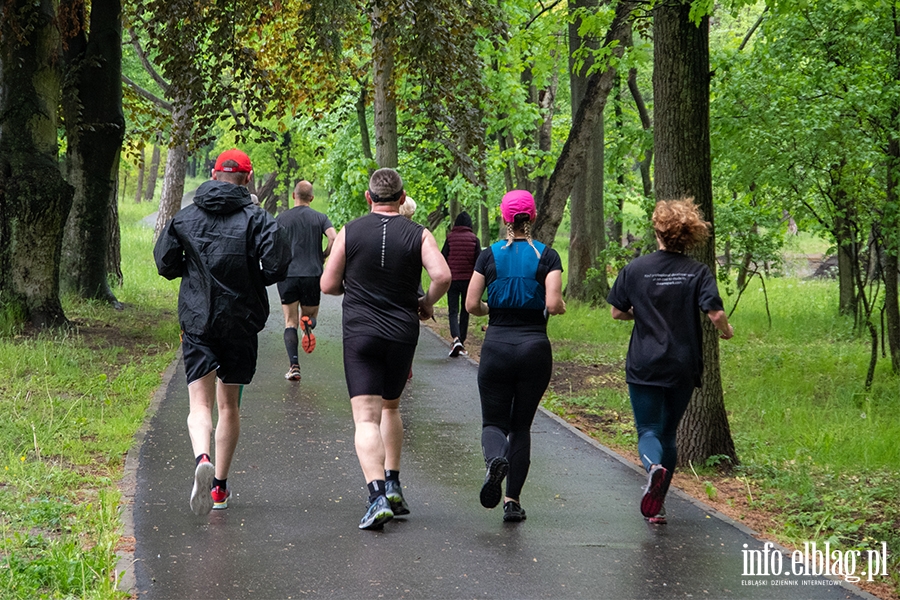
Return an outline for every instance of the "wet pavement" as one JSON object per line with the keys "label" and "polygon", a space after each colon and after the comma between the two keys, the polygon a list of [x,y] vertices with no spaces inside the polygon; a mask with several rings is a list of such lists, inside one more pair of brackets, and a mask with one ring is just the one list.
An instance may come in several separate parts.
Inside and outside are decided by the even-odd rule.
{"label": "wet pavement", "polygon": [[[136,466],[133,511],[125,520],[137,541],[125,585],[140,599],[449,598],[872,598],[841,581],[805,576],[756,576],[758,570],[745,575],[746,550],[762,550],[764,545],[746,530],[674,491],[667,500],[669,525],[649,525],[639,516],[638,501],[645,478],[639,471],[549,414],[540,411],[533,426],[531,471],[521,497],[528,519],[519,525],[502,523],[502,508],[485,510],[477,500],[485,469],[480,451],[480,417],[475,364],[464,358],[447,358],[448,344],[423,327],[410,382],[400,403],[406,429],[401,477],[411,514],[388,523],[382,532],[359,531],[357,524],[365,509],[365,483],[354,452],[352,417],[343,374],[340,334],[340,299],[323,296],[315,353],[300,356],[303,380],[287,382],[281,311],[273,288],[270,292],[272,315],[260,338],[258,371],[243,396],[241,437],[228,481],[233,495],[228,509],[197,518],[188,506],[194,464],[186,424],[188,400],[182,365],[178,365],[128,462]],[[782,569],[791,569],[790,555],[785,551]]]}

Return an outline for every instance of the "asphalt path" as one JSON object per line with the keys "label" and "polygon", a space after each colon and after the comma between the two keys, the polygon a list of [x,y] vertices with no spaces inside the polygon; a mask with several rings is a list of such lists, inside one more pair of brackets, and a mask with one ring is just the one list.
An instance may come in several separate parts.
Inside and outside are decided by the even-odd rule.
{"label": "asphalt path", "polygon": [[[476,381],[477,365],[465,358],[447,358],[448,344],[423,327],[413,371],[401,403],[405,432],[401,479],[412,514],[389,522],[380,533],[356,528],[365,508],[366,488],[354,451],[352,418],[342,367],[339,298],[323,297],[314,353],[301,356],[302,382],[285,381],[286,362],[280,306],[274,288],[269,290],[272,315],[260,336],[258,369],[253,384],[244,388],[241,437],[228,481],[233,493],[229,508],[198,518],[187,505],[195,466],[186,426],[188,399],[182,364],[174,366],[127,461],[134,494],[125,529],[137,539],[122,584],[140,599],[451,598],[851,598],[870,597],[842,580],[808,576],[745,576],[745,551],[765,548],[751,532],[673,489],[667,501],[669,525],[648,525],[639,514],[638,503],[645,476],[637,469],[542,409],[533,425],[532,468],[521,497],[528,519],[519,525],[502,523],[502,508],[486,511],[477,500],[485,469],[480,450],[480,412]],[[784,554],[784,569],[790,569],[790,554],[776,547]]]}

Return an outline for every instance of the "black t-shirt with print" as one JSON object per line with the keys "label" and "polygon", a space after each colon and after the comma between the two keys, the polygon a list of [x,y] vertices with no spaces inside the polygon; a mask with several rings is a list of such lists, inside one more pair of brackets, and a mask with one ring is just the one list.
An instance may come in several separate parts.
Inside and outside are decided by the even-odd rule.
{"label": "black t-shirt with print", "polygon": [[634,260],[621,270],[607,298],[611,305],[624,312],[633,308],[634,324],[626,360],[626,381],[630,383],[671,387],[699,386],[703,367],[701,321],[707,311],[724,309],[715,279],[707,266],[681,253],[658,251]]}

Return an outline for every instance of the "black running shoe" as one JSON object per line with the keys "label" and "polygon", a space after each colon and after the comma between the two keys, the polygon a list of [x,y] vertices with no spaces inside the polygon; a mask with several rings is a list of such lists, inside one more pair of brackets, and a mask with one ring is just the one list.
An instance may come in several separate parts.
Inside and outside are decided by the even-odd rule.
{"label": "black running shoe", "polygon": [[662,465],[655,465],[651,467],[648,476],[648,482],[642,497],[640,507],[642,515],[647,518],[655,517],[660,511],[664,503],[665,497],[665,484],[667,471]]}
{"label": "black running shoe", "polygon": [[366,512],[360,521],[359,526],[360,529],[373,530],[381,529],[385,523],[389,521],[393,518],[394,514],[391,509],[388,499],[383,495],[377,497],[375,501],[369,503]]}
{"label": "black running shoe", "polygon": [[386,496],[390,504],[390,506],[394,516],[410,515],[410,511],[402,493],[401,485],[397,481],[387,480],[385,484]]}
{"label": "black running shoe", "polygon": [[480,503],[486,508],[494,508],[499,504],[503,496],[502,487],[502,483],[508,472],[509,466],[508,460],[503,457],[493,457],[487,463],[487,469],[484,482],[480,494]]}
{"label": "black running shoe", "polygon": [[508,501],[504,503],[504,509],[503,522],[520,522],[526,520],[526,515],[524,510],[518,502],[512,501]]}

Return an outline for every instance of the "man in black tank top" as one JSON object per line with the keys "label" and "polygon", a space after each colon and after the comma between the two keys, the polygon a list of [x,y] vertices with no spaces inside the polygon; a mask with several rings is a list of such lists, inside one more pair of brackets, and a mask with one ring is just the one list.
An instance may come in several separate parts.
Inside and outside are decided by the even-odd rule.
{"label": "man in black tank top", "polygon": [[[366,197],[373,212],[346,224],[338,235],[321,279],[321,289],[325,294],[344,295],[343,314],[344,368],[354,417],[356,450],[369,490],[368,508],[359,525],[360,529],[379,529],[394,516],[410,513],[398,482],[403,426],[399,411],[399,398],[407,380],[418,339],[419,321],[432,318],[434,305],[448,289],[452,276],[432,234],[428,230],[400,215],[399,209],[406,199],[401,178],[393,169],[377,170],[371,177]],[[423,266],[431,279],[430,289],[420,298],[418,293]]]}

